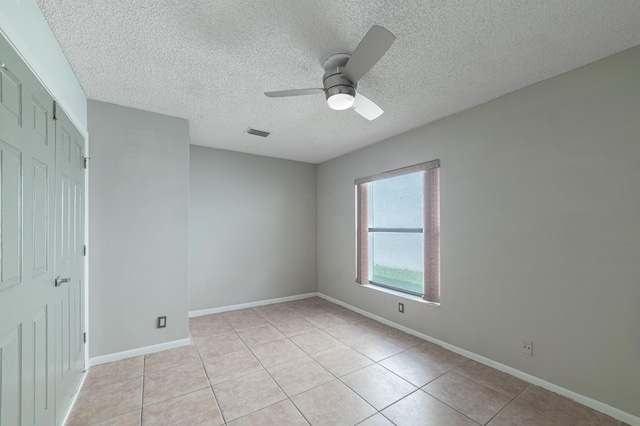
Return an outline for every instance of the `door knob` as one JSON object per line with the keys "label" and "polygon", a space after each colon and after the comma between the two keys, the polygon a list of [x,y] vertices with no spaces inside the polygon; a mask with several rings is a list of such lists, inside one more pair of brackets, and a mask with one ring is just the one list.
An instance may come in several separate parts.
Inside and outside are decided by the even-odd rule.
{"label": "door knob", "polygon": [[71,281],[71,278],[69,277],[64,278],[60,276],[57,276],[55,280],[55,287],[57,287],[63,284]]}

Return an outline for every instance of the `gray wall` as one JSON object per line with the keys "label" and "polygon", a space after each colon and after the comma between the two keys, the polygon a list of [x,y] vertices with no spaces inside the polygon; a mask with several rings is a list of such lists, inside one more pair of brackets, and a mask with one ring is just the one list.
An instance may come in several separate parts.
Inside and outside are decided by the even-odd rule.
{"label": "gray wall", "polygon": [[316,165],[196,146],[191,146],[189,232],[189,309],[193,311],[302,294],[316,291]]}
{"label": "gray wall", "polygon": [[[89,171],[89,207],[90,225],[89,268],[90,356],[94,357],[176,340],[188,338],[188,285],[187,244],[188,226],[189,128],[186,120],[89,100],[88,112],[91,152]],[[156,329],[156,317],[167,315],[167,328]]]}
{"label": "gray wall", "polygon": [[[318,291],[436,338],[497,361],[635,415],[640,415],[640,335],[637,330],[640,324],[640,166],[640,48],[636,48],[396,137],[318,166]],[[355,285],[354,179],[433,159],[441,159],[441,239],[442,303],[440,308],[405,300],[405,315],[397,313],[398,297]],[[534,341],[534,357],[519,353],[521,340]]]}

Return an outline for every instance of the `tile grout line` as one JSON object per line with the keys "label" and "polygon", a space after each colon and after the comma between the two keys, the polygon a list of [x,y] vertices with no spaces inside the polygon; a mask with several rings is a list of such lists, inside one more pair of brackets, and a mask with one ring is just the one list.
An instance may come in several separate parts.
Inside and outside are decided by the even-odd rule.
{"label": "tile grout line", "polygon": [[144,400],[144,393],[146,378],[146,363],[147,357],[145,354],[143,357],[143,365],[142,388],[140,406],[141,406],[140,413],[140,424],[141,426],[143,422]]}

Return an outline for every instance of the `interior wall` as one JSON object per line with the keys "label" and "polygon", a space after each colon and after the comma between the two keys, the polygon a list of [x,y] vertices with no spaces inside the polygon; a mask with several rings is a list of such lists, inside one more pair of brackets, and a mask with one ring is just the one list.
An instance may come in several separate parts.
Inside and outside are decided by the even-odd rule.
{"label": "interior wall", "polygon": [[[90,358],[188,338],[188,270],[187,257],[189,169],[189,129],[187,120],[90,100],[88,104],[88,118],[91,141],[89,213],[90,217],[89,272],[90,285],[89,302],[91,339],[89,351]],[[162,329],[156,328],[157,316],[167,316],[167,327]]]}
{"label": "interior wall", "polygon": [[[318,291],[395,322],[499,362],[634,415],[640,416],[639,332],[640,268],[640,166],[640,78],[640,47],[624,52],[402,135],[320,165],[318,171]],[[404,299],[405,314],[397,313],[399,297],[355,285],[355,222],[354,179],[434,159],[441,160],[441,248],[442,296],[440,308]],[[520,353],[521,340],[533,340],[533,357]]]}
{"label": "interior wall", "polygon": [[73,71],[56,40],[39,8],[34,0],[25,1],[9,0],[0,1],[0,31],[5,35],[62,107],[79,130],[86,135],[87,123],[87,98]]}
{"label": "interior wall", "polygon": [[189,224],[189,310],[194,311],[316,292],[316,165],[196,146],[191,146]]}

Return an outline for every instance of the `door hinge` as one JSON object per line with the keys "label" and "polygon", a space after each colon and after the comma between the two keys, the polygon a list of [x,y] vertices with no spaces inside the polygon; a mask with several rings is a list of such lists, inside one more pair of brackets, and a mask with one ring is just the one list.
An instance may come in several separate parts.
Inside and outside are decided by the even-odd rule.
{"label": "door hinge", "polygon": [[88,168],[88,160],[91,158],[89,157],[83,157],[83,168],[86,169]]}
{"label": "door hinge", "polygon": [[85,244],[83,247],[83,256],[86,256],[87,254],[87,247]]}
{"label": "door hinge", "polygon": [[87,332],[84,332],[83,335],[83,343],[86,344],[87,342]]}
{"label": "door hinge", "polygon": [[53,115],[52,117],[54,121],[57,120],[57,103],[54,99],[53,104]]}

